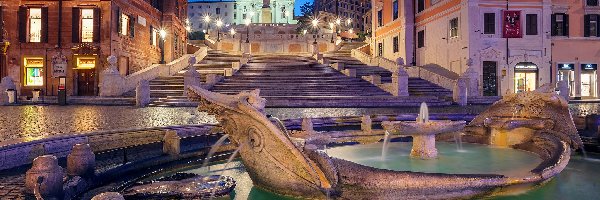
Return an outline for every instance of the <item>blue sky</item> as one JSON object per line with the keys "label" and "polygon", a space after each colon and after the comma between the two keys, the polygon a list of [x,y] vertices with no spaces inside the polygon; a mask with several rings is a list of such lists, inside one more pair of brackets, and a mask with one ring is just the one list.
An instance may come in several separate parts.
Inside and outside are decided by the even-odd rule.
{"label": "blue sky", "polygon": [[[311,3],[315,0],[296,0],[295,3],[295,11],[294,11],[297,16],[301,14],[300,10],[300,6],[307,2],[311,2]],[[204,0],[188,0],[189,2],[193,1],[195,2],[202,1]]]}

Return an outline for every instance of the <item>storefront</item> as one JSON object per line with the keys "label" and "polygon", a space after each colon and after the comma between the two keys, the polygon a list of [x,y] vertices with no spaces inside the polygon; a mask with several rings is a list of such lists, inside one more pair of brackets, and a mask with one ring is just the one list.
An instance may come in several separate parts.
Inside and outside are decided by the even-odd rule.
{"label": "storefront", "polygon": [[597,97],[596,91],[597,85],[596,74],[597,68],[597,64],[581,64],[581,97],[584,98],[590,98]]}
{"label": "storefront", "polygon": [[23,71],[24,77],[23,82],[25,87],[35,87],[31,89],[33,89],[39,87],[43,87],[44,85],[44,79],[45,75],[44,70],[44,57],[24,57],[23,60]]}
{"label": "storefront", "polygon": [[564,81],[568,84],[569,88],[569,96],[575,96],[575,64],[571,63],[559,63],[557,67],[557,81]]}
{"label": "storefront", "polygon": [[78,96],[95,96],[97,92],[97,74],[96,72],[97,56],[93,55],[74,55],[74,66],[75,66],[74,70],[75,74],[74,79],[75,86]]}
{"label": "storefront", "polygon": [[534,63],[528,62],[519,62],[515,67],[514,76],[514,80],[515,92],[518,93],[526,91],[532,91],[536,89],[537,87],[538,67]]}

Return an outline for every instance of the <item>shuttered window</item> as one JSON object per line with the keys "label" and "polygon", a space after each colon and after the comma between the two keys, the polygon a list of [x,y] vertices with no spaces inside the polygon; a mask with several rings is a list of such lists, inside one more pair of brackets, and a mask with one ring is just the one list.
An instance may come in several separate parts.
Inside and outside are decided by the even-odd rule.
{"label": "shuttered window", "polygon": [[484,13],[484,34],[495,34],[495,29],[496,25],[495,20],[495,13]]}
{"label": "shuttered window", "polygon": [[19,41],[23,43],[28,42],[33,42],[37,43],[41,42],[48,43],[48,7],[41,7],[32,8],[21,6],[18,11],[19,37]]}
{"label": "shuttered window", "polygon": [[538,29],[537,14],[526,14],[526,35],[538,35]]}
{"label": "shuttered window", "polygon": [[600,25],[599,21],[600,19],[600,15],[596,14],[589,14],[584,16],[584,37],[600,37]]}
{"label": "shuttered window", "polygon": [[551,24],[552,28],[551,33],[552,36],[569,36],[569,28],[568,30],[569,24],[569,17],[567,14],[561,13],[551,14]]}

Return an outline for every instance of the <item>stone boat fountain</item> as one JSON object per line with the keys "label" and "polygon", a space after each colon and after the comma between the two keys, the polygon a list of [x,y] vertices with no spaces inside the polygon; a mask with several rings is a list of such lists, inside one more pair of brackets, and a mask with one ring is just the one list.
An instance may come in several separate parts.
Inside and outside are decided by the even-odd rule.
{"label": "stone boat fountain", "polygon": [[[457,199],[478,197],[490,195],[517,187],[543,183],[563,170],[570,159],[571,148],[579,148],[581,144],[568,110],[566,102],[557,95],[547,91],[532,91],[508,96],[496,103],[471,122],[464,130],[463,141],[488,145],[497,145],[502,138],[508,138],[503,146],[532,152],[538,155],[543,161],[536,167],[518,175],[494,174],[452,174],[386,170],[367,166],[330,156],[324,151],[311,144],[311,139],[290,134],[279,128],[267,118],[264,112],[265,100],[259,96],[259,90],[231,95],[214,93],[198,87],[191,87],[189,94],[191,99],[200,102],[199,109],[215,116],[233,144],[239,147],[239,153],[242,162],[254,185],[265,190],[284,195],[317,199],[333,198],[338,199],[396,199],[400,196],[404,199]],[[435,144],[435,134],[461,129],[465,122],[444,122],[428,121],[426,115],[420,115],[421,122],[386,122],[383,127],[401,134],[412,135],[430,146]],[[349,140],[362,141],[362,137],[373,137],[373,133],[327,135],[328,140],[317,140],[333,142]],[[418,150],[414,153],[420,157],[430,158],[434,156],[433,150],[425,151]],[[519,115],[506,112],[516,107],[520,110]],[[313,137],[322,133],[306,134]],[[516,133],[512,130],[524,130]]]}
{"label": "stone boat fountain", "polygon": [[429,118],[428,109],[426,103],[421,103],[420,112],[415,122],[395,121],[386,121],[382,122],[383,129],[388,133],[408,136],[412,136],[413,141],[412,144],[411,156],[416,158],[427,159],[432,159],[436,158],[438,153],[435,144],[435,135],[438,134],[458,131],[464,129],[466,122],[464,121],[451,121],[447,120],[441,121],[430,121]]}

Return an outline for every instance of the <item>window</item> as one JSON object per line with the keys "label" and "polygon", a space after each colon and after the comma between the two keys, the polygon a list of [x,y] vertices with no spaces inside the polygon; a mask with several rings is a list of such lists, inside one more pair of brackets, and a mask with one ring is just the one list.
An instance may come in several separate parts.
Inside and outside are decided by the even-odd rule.
{"label": "window", "polygon": [[526,35],[538,35],[538,29],[537,18],[537,14],[526,14]]}
{"label": "window", "polygon": [[378,27],[379,27],[383,26],[382,17],[382,10],[379,10],[377,14],[377,23]]}
{"label": "window", "polygon": [[216,8],[216,14],[219,15],[220,13],[220,8]]}
{"label": "window", "polygon": [[449,26],[450,38],[458,37],[458,18],[454,18],[449,21]]}
{"label": "window", "polygon": [[422,12],[425,8],[425,0],[417,0],[417,13]]}
{"label": "window", "polygon": [[484,34],[495,34],[495,25],[496,27],[495,20],[495,13],[484,13]]}
{"label": "window", "polygon": [[159,31],[155,28],[151,27],[150,29],[151,31],[150,30],[151,37],[150,35],[151,39],[151,45],[156,46],[158,45],[158,37]]}
{"label": "window", "polygon": [[584,37],[600,37],[600,30],[599,32],[600,27],[599,18],[600,20],[600,15],[594,14],[589,14],[584,16]]}
{"label": "window", "polygon": [[381,56],[379,57],[383,56],[383,43],[378,43],[378,56]]}
{"label": "window", "polygon": [[586,0],[586,5],[589,6],[598,6],[599,4],[598,5],[599,1],[597,0]]}
{"label": "window", "polygon": [[94,10],[92,9],[81,9],[81,42],[93,42],[94,30]]}
{"label": "window", "polygon": [[286,18],[286,11],[285,7],[282,7],[281,10],[281,18]]}
{"label": "window", "polygon": [[44,58],[38,57],[28,57],[24,58],[24,64],[25,70],[24,85],[27,86],[43,86],[44,80],[43,82],[43,78]]}
{"label": "window", "polygon": [[120,30],[120,34],[124,35],[128,35],[129,23],[129,16],[125,14],[121,13],[120,20],[121,21],[119,29]]}
{"label": "window", "polygon": [[41,42],[42,26],[42,18],[41,20],[42,13],[41,8],[30,8],[29,11],[29,38],[28,42]]}
{"label": "window", "polygon": [[568,36],[569,34],[568,27],[569,17],[567,14],[561,13],[556,13],[558,14],[553,14],[551,15],[552,19],[551,18],[552,28],[552,36]]}
{"label": "window", "polygon": [[423,29],[422,31],[417,32],[417,48],[421,48],[424,47],[425,34]]}
{"label": "window", "polygon": [[399,37],[397,36],[393,38],[393,51],[394,53],[399,52]]}
{"label": "window", "polygon": [[398,9],[399,11],[398,4],[398,0],[394,0],[393,3],[393,9],[392,7],[393,13],[393,20],[396,20],[398,17],[399,14],[398,11],[399,13]]}

